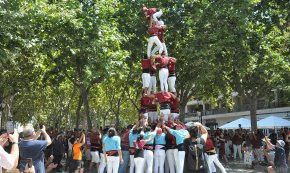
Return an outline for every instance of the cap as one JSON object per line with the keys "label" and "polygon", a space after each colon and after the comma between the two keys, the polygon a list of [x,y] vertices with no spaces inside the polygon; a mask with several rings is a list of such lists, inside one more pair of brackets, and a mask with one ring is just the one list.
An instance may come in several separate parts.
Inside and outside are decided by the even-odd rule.
{"label": "cap", "polygon": [[285,146],[285,142],[282,140],[278,140],[277,143],[279,143],[280,146],[283,147]]}
{"label": "cap", "polygon": [[157,129],[157,134],[162,134],[162,129],[160,128]]}

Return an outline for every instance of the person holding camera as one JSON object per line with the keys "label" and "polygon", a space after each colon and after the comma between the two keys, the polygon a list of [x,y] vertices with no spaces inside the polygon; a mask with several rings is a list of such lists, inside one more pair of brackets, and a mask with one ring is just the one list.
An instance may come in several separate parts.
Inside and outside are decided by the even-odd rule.
{"label": "person holding camera", "polygon": [[[32,125],[27,125],[23,130],[23,140],[19,142],[20,156],[20,169],[22,172],[25,168],[26,163],[27,165],[27,158],[32,158],[33,164],[35,168],[35,172],[40,173],[45,173],[44,158],[44,151],[48,145],[49,146],[52,142],[50,137],[47,133],[45,129],[45,126],[42,126],[36,133]],[[44,136],[44,140],[37,140],[38,138],[41,134]]]}
{"label": "person holding camera", "polygon": [[270,139],[266,136],[265,135],[264,141],[266,142],[267,146],[268,149],[273,150],[275,151],[274,164],[274,166],[269,166],[267,169],[269,173],[286,173],[288,168],[286,158],[285,149],[284,151],[285,142],[282,140],[277,140],[276,144],[274,146],[270,141]]}
{"label": "person holding camera", "polygon": [[[2,173],[2,167],[5,169],[10,170],[8,169],[16,168],[18,161],[19,155],[18,138],[19,136],[16,130],[15,129],[13,134],[6,135],[8,134],[6,133],[2,134],[0,137],[0,161],[1,159],[0,166],[0,173]],[[3,147],[9,140],[12,144],[11,152],[10,154],[5,151]]]}

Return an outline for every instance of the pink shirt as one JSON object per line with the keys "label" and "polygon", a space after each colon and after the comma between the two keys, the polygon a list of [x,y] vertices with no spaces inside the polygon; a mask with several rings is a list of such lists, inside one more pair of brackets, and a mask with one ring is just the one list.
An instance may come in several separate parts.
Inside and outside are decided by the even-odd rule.
{"label": "pink shirt", "polygon": [[1,166],[0,171],[0,173],[2,173],[2,166],[5,169],[11,169],[13,168],[15,159],[13,158],[11,154],[9,154],[5,151],[4,150],[2,146],[0,146],[0,168]]}
{"label": "pink shirt", "polygon": [[135,141],[133,141],[134,147],[137,149],[143,149],[144,145],[145,147],[146,141],[144,140],[140,140],[139,142]]}

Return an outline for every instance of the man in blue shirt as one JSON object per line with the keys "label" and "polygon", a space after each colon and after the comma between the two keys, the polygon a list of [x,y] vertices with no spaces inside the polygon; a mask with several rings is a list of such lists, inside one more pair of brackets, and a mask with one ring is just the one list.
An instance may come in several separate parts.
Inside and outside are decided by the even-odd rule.
{"label": "man in blue shirt", "polygon": [[184,129],[183,125],[179,124],[175,124],[175,126],[176,130],[170,128],[164,125],[163,126],[164,130],[165,129],[176,138],[176,142],[178,150],[178,153],[174,153],[175,158],[178,158],[179,161],[180,162],[176,161],[176,167],[181,169],[178,169],[177,173],[183,173],[183,169],[184,163],[185,153],[183,145],[183,142],[185,138],[189,137],[189,135],[188,131]]}
{"label": "man in blue shirt", "polygon": [[130,173],[134,173],[134,146],[133,141],[136,141],[139,135],[138,132],[138,128],[137,130],[136,125],[134,125],[130,131],[129,136],[130,153]]}
{"label": "man in blue shirt", "polygon": [[[19,141],[20,155],[20,169],[22,172],[25,168],[27,158],[32,158],[33,164],[35,168],[35,172],[40,173],[45,173],[44,160],[44,152],[43,152],[46,148],[47,146],[51,144],[51,139],[49,135],[47,133],[44,126],[37,132],[35,132],[33,126],[29,125],[24,128],[23,133],[24,141],[23,139],[20,143]],[[41,134],[43,135],[45,140],[37,140],[40,135]]]}
{"label": "man in blue shirt", "polygon": [[155,131],[152,131],[150,126],[146,126],[148,127],[145,127],[144,140],[152,139],[150,141],[146,142],[146,145],[144,147],[144,156],[146,167],[146,173],[152,173],[153,171],[153,155],[154,147],[153,149],[154,139],[156,135],[157,131],[157,129],[152,129],[153,130]]}

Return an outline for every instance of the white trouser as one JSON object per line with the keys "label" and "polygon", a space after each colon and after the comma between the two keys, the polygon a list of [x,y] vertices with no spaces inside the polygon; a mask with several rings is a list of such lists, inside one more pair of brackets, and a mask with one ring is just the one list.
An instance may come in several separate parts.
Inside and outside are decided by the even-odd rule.
{"label": "white trouser", "polygon": [[[176,159],[178,162],[178,158],[175,158],[175,157],[174,153],[176,152],[177,154],[178,150],[176,149],[168,149],[166,152],[166,156],[169,166],[170,173],[175,173],[177,170],[178,168],[176,164]],[[176,167],[176,171],[175,170]]]}
{"label": "white trouser", "polygon": [[167,68],[161,68],[159,71],[160,88],[160,90],[163,92],[168,92],[168,83],[167,83],[169,72]]}
{"label": "white trouser", "polygon": [[242,159],[241,146],[242,145],[237,145],[233,144],[234,154],[234,159],[236,159],[236,158],[237,150],[239,154],[239,158]]}
{"label": "white trouser", "polygon": [[[214,163],[212,162],[210,165],[208,164],[209,169],[209,171],[212,171],[209,173],[213,172],[216,172],[216,168]],[[205,152],[205,156],[207,163],[208,163],[208,156]]]}
{"label": "white trouser", "polygon": [[156,85],[157,81],[156,80],[156,76],[150,76],[149,92],[150,94],[152,90],[155,95],[156,92]]}
{"label": "white trouser", "polygon": [[209,155],[205,153],[206,158],[208,165],[210,173],[215,172],[216,172],[215,166],[213,165],[216,165],[220,169],[222,173],[226,173],[226,171],[224,167],[220,162],[218,158],[218,155],[216,154],[213,155]]}
{"label": "white trouser", "polygon": [[107,173],[118,173],[119,163],[119,156],[107,156]]}
{"label": "white trouser", "polygon": [[135,168],[135,173],[143,173],[144,166],[144,162],[145,162],[144,158],[140,157],[136,157],[138,158],[134,158]]}
{"label": "white trouser", "polygon": [[[134,173],[134,164],[135,166],[134,162],[135,163],[134,159],[134,155],[130,155],[130,173]],[[144,165],[144,164],[143,163],[143,165]]]}
{"label": "white trouser", "polygon": [[98,173],[104,173],[104,170],[106,166],[105,157],[104,159],[104,154],[102,153],[100,153],[101,161],[98,169]]}
{"label": "white trouser", "polygon": [[154,152],[154,173],[164,173],[164,169],[165,155],[166,157],[165,153],[165,150],[161,149],[156,149]]}
{"label": "white trouser", "polygon": [[177,113],[171,113],[171,120],[177,119],[179,116],[179,114]]}
{"label": "white trouser", "polygon": [[159,19],[156,19],[161,17],[163,13],[162,14],[162,10],[158,10],[160,11],[154,13],[152,16],[153,19],[156,23],[158,20]]}
{"label": "white trouser", "polygon": [[[170,170],[169,170],[169,163],[168,162],[167,156],[165,157],[165,164],[164,164],[164,173],[170,173]],[[166,152],[167,153],[167,151]],[[167,154],[166,155],[167,155]]]}
{"label": "white trouser", "polygon": [[153,151],[149,150],[144,150],[144,156],[146,167],[146,171],[144,172],[148,173],[152,173],[153,171],[152,172],[153,168]]}
{"label": "white trouser", "polygon": [[174,150],[174,156],[176,167],[177,168],[176,173],[183,173],[184,161],[185,155],[185,151],[182,151]]}
{"label": "white trouser", "polygon": [[170,109],[160,109],[160,115],[163,114],[164,116],[165,123],[166,122],[168,122],[168,118],[170,114]]}
{"label": "white trouser", "polygon": [[156,112],[148,112],[148,116],[150,117],[152,123],[153,122],[154,122],[158,120],[158,113]]}
{"label": "white trouser", "polygon": [[150,73],[142,73],[142,78],[143,88],[142,86],[143,90],[145,88],[149,88],[150,82]]}
{"label": "white trouser", "polygon": [[175,84],[176,80],[176,76],[170,76],[172,77],[168,77],[168,83],[170,92],[172,92],[176,93]]}
{"label": "white trouser", "polygon": [[151,51],[153,44],[154,42],[157,46],[159,51],[160,56],[163,50],[163,48],[162,44],[157,36],[153,36],[151,37],[150,37],[148,41],[147,54],[148,58],[150,58],[152,54]]}
{"label": "white trouser", "polygon": [[[166,45],[163,41],[163,44],[161,41],[163,50],[164,51],[166,56],[168,56],[168,53]],[[159,49],[160,48],[156,46],[152,51],[151,54],[154,55]]]}
{"label": "white trouser", "polygon": [[91,162],[95,163],[99,163],[100,161],[99,152],[97,151],[91,151]]}

